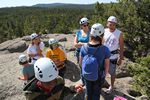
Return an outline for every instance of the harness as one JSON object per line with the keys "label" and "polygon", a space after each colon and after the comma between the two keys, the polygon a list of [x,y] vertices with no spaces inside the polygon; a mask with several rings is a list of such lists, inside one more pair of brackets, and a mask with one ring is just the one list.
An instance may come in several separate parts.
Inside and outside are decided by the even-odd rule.
{"label": "harness", "polygon": [[32,58],[32,60],[38,60],[36,58]]}
{"label": "harness", "polygon": [[41,92],[40,95],[36,96],[33,100],[39,100],[40,98],[44,100],[49,98],[55,94],[61,91],[62,89],[63,91],[64,84],[58,84],[60,85],[56,85],[52,90],[52,91],[47,94],[45,94],[43,90],[42,94]]}
{"label": "harness", "polygon": [[32,99],[33,100],[46,100],[55,94],[61,91],[62,89],[63,91],[64,85],[65,84],[61,83],[59,84],[54,87],[49,93],[45,93],[45,91],[39,88],[37,85],[38,80],[37,80],[34,78],[29,82],[28,83],[24,88],[23,90],[25,91],[29,91],[30,92],[31,90],[31,95],[33,91],[33,93],[36,92],[34,93],[39,93],[37,96]]}
{"label": "harness", "polygon": [[[117,64],[118,59],[117,58],[115,59],[110,59],[110,62],[113,64]],[[119,49],[115,49],[117,50],[114,50],[110,52],[112,55],[117,54],[119,53]]]}
{"label": "harness", "polygon": [[118,54],[119,52],[119,50],[117,49],[110,52],[112,54]]}

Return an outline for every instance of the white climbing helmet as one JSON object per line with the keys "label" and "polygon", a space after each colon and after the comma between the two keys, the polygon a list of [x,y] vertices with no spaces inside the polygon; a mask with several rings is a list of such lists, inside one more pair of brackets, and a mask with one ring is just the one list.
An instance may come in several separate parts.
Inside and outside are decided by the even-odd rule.
{"label": "white climbing helmet", "polygon": [[80,22],[80,25],[87,23],[89,23],[88,19],[86,17],[82,17],[84,18],[81,18],[79,24]]}
{"label": "white climbing helmet", "polygon": [[55,44],[59,43],[57,42],[59,41],[53,38],[51,38],[51,40],[50,38],[48,42],[49,44],[50,45]]}
{"label": "white climbing helmet", "polygon": [[34,38],[38,37],[38,34],[34,33],[33,32],[30,36],[31,40],[36,39]]}
{"label": "white climbing helmet", "polygon": [[93,36],[99,36],[103,34],[104,32],[104,26],[103,25],[99,23],[97,23],[93,24],[93,26],[91,28],[91,33],[89,33]]}
{"label": "white climbing helmet", "polygon": [[55,64],[51,59],[47,58],[41,58],[39,59],[35,62],[34,67],[35,76],[39,81],[44,82],[49,82],[53,80],[57,77],[58,77],[58,70]]}
{"label": "white climbing helmet", "polygon": [[26,55],[22,54],[19,56],[19,62],[23,63],[27,61],[28,60]]}
{"label": "white climbing helmet", "polygon": [[117,22],[117,18],[114,16],[110,16],[107,21],[110,22],[118,23]]}

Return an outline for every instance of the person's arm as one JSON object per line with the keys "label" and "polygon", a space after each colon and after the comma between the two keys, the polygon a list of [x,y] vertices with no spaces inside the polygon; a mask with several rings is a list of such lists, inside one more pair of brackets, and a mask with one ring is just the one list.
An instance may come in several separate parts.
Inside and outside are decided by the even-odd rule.
{"label": "person's arm", "polygon": [[105,40],[103,36],[102,39],[102,44],[104,44]]}
{"label": "person's arm", "polygon": [[39,41],[40,43],[36,45],[37,55],[43,57],[42,51],[43,52],[45,46],[43,42]]}
{"label": "person's arm", "polygon": [[84,85],[82,84],[76,84],[74,87],[76,92],[78,93],[82,93],[85,89]]}
{"label": "person's arm", "polygon": [[88,44],[86,43],[78,42],[77,36],[76,34],[74,41],[74,46],[77,48],[79,48],[85,44]]}
{"label": "person's arm", "polygon": [[109,68],[110,62],[109,58],[107,59],[105,59],[105,73],[108,74],[109,72]]}
{"label": "person's arm", "polygon": [[42,55],[42,50],[41,50],[39,45],[37,45],[37,53],[38,55]]}
{"label": "person's arm", "polygon": [[82,46],[78,44],[78,41],[77,36],[76,34],[74,41],[74,45],[77,49],[78,48]]}
{"label": "person's arm", "polygon": [[122,32],[120,35],[119,42],[120,50],[119,55],[120,57],[119,58],[118,65],[121,65],[122,61],[124,58],[123,51],[124,53],[124,40]]}
{"label": "person's arm", "polygon": [[81,68],[83,57],[82,56],[79,56],[79,65]]}

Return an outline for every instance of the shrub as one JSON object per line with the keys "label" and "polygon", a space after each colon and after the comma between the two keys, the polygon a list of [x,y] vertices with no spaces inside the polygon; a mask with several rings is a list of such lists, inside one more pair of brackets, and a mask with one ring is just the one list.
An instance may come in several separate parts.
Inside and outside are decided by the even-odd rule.
{"label": "shrub", "polygon": [[133,77],[135,81],[133,85],[134,89],[142,93],[143,94],[147,95],[149,99],[150,97],[150,55],[146,57],[144,57],[137,59],[135,64],[130,64],[128,67],[128,68],[133,76]]}

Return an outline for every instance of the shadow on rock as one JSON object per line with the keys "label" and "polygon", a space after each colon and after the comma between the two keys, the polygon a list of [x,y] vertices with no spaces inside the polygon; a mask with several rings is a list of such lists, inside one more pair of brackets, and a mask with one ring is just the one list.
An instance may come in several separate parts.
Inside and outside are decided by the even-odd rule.
{"label": "shadow on rock", "polygon": [[80,78],[80,70],[74,62],[67,60],[66,63],[66,72],[64,77],[67,79],[68,79],[74,82],[78,81]]}

